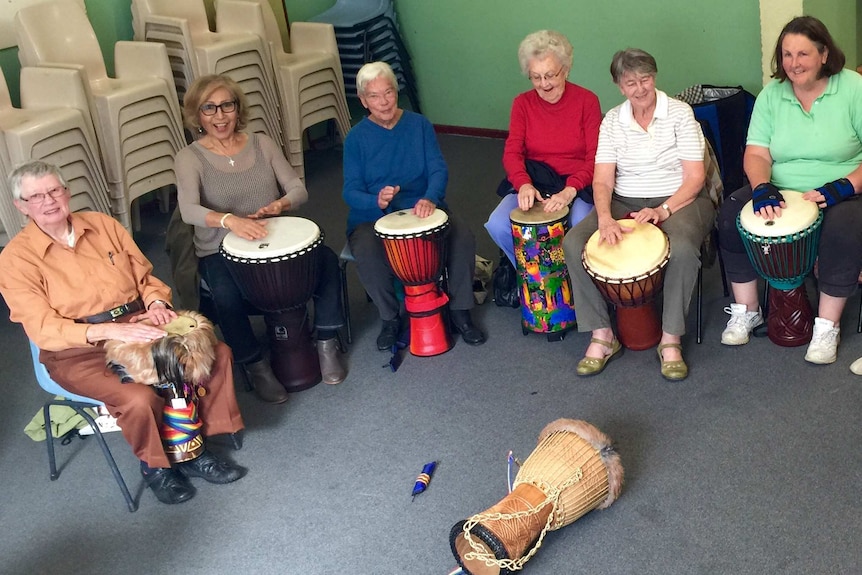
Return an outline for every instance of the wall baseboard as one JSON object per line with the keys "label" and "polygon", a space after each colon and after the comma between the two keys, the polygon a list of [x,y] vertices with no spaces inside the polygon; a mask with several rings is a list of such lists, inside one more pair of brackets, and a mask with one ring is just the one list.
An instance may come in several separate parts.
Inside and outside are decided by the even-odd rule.
{"label": "wall baseboard", "polygon": [[479,128],[459,126],[434,124],[435,132],[442,134],[447,134],[486,138],[497,139],[506,139],[508,136],[508,131],[504,130],[499,130]]}

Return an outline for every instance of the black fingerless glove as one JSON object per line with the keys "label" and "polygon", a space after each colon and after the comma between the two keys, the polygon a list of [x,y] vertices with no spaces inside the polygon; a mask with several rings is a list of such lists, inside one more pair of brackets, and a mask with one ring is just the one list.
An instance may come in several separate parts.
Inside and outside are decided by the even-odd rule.
{"label": "black fingerless glove", "polygon": [[768,206],[776,207],[780,207],[780,202],[785,201],[778,188],[769,182],[765,182],[755,187],[752,195],[753,209],[755,213]]}
{"label": "black fingerless glove", "polygon": [[847,178],[842,178],[815,189],[824,196],[828,208],[842,201],[855,195],[855,190],[851,182]]}

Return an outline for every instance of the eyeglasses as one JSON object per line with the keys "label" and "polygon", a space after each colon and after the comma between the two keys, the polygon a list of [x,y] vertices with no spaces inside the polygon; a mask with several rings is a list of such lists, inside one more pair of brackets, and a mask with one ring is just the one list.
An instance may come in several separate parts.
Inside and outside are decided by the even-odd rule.
{"label": "eyeglasses", "polygon": [[549,82],[560,76],[560,75],[565,68],[565,66],[561,66],[561,68],[555,73],[547,73],[543,75],[531,74],[533,73],[528,74],[529,79],[534,83],[541,83],[544,79],[544,81]]}
{"label": "eyeglasses", "polygon": [[220,104],[214,104],[210,103],[204,104],[199,109],[202,114],[208,116],[214,116],[219,109],[224,113],[228,114],[237,110],[238,105],[236,101],[227,101]]}
{"label": "eyeglasses", "polygon": [[19,198],[23,201],[33,205],[43,204],[49,196],[53,199],[58,199],[66,193],[67,189],[66,187],[61,186],[59,187],[52,188],[43,193],[31,194],[28,198]]}

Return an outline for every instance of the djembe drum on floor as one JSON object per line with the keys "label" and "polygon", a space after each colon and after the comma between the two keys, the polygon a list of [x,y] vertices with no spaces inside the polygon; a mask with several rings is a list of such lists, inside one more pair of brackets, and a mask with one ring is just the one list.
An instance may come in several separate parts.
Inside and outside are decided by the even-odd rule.
{"label": "djembe drum on floor", "polygon": [[560,419],[547,425],[540,433],[537,447],[520,468],[510,493],[494,506],[455,525],[450,532],[450,548],[462,569],[470,575],[507,575],[522,568],[540,547],[547,532],[570,524],[591,510],[608,508],[618,497],[624,480],[624,471],[610,438],[589,423],[580,420]]}
{"label": "djembe drum on floor", "polygon": [[525,335],[530,332],[546,334],[549,341],[558,341],[564,338],[565,332],[577,326],[569,274],[563,251],[562,242],[568,227],[569,213],[568,206],[553,212],[545,212],[542,203],[536,202],[530,210],[523,211],[516,207],[510,214],[522,313],[522,331]]}
{"label": "djembe drum on floor", "polygon": [[753,212],[753,201],[746,202],[737,218],[737,226],[749,257],[755,269],[769,284],[768,302],[767,333],[770,340],[779,345],[789,347],[805,345],[810,341],[813,332],[814,314],[805,289],[804,280],[813,269],[817,256],[823,214],[816,203],[805,200],[800,192],[781,191],[787,207],[781,210],[781,217],[771,220],[759,217]]}
{"label": "djembe drum on floor", "polygon": [[223,241],[219,250],[245,299],[264,312],[270,346],[270,360],[275,376],[289,392],[300,391],[316,385],[322,380],[318,356],[311,335],[307,305],[314,292],[318,277],[319,246],[323,243],[324,235],[314,222],[300,217],[283,216],[267,219],[267,236],[259,240],[245,240],[230,232]]}
{"label": "djembe drum on floor", "polygon": [[599,242],[600,237],[598,229],[590,238],[582,251],[582,265],[605,299],[616,307],[618,338],[625,347],[634,350],[644,350],[655,346],[660,342],[662,332],[660,320],[654,302],[663,289],[664,273],[670,257],[670,247],[666,234],[658,227],[649,223],[640,224],[631,219],[617,220],[621,226],[631,228],[630,232],[624,233],[621,240],[613,245]]}
{"label": "djembe drum on floor", "polygon": [[449,228],[448,214],[437,208],[429,217],[421,218],[414,215],[411,210],[401,210],[388,214],[377,220],[374,227],[376,235],[382,239],[388,260],[394,273],[404,285],[405,295],[405,306],[410,319],[410,352],[417,356],[432,356],[441,354],[454,347],[444,312],[449,299],[439,286],[445,260],[445,238]]}

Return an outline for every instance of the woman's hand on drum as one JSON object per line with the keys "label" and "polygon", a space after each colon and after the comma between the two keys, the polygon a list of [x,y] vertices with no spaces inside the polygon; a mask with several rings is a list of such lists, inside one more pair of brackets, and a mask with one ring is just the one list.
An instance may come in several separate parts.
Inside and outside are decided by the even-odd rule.
{"label": "woman's hand on drum", "polygon": [[253,214],[247,216],[251,219],[258,219],[273,216],[278,216],[284,211],[290,209],[290,204],[288,200],[278,199],[262,207]]}
{"label": "woman's hand on drum", "polygon": [[378,206],[381,210],[385,210],[389,205],[394,197],[400,190],[400,186],[384,186],[378,193],[378,198],[377,200]]}
{"label": "woman's hand on drum", "polygon": [[820,192],[816,190],[811,190],[802,194],[803,199],[814,202],[822,209],[827,207],[826,197]]}
{"label": "woman's hand on drum", "polygon": [[557,193],[544,200],[540,197],[539,200],[544,203],[544,212],[554,212],[562,209],[570,205],[577,195],[577,190],[571,186],[567,186]]}
{"label": "woman's hand on drum", "polygon": [[[776,206],[766,206],[755,212],[756,216],[763,218],[767,220],[773,220],[781,217],[781,210],[786,208],[786,202],[782,201],[780,203],[780,207]],[[816,192],[806,192],[807,195],[813,193],[820,195]]]}
{"label": "woman's hand on drum", "polygon": [[523,211],[527,211],[532,208],[536,200],[541,202],[544,201],[539,191],[531,184],[528,183],[521,186],[518,192],[518,207]]}
{"label": "woman's hand on drum", "polygon": [[267,220],[257,220],[236,216],[231,216],[225,220],[225,226],[232,232],[243,239],[250,240],[257,240],[266,237],[268,233],[266,226]]}
{"label": "woman's hand on drum", "polygon": [[420,199],[415,205],[413,209],[413,214],[420,218],[425,218],[429,216],[433,213],[436,208],[435,204],[429,200],[425,199]]}
{"label": "woman's hand on drum", "polygon": [[623,239],[623,234],[631,232],[633,228],[627,228],[620,225],[617,221],[612,218],[607,218],[603,219],[600,219],[598,227],[599,231],[599,244],[605,242],[610,245],[614,245]]}

